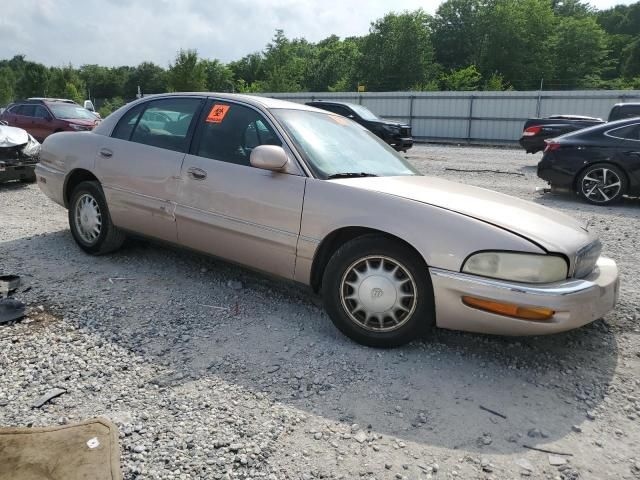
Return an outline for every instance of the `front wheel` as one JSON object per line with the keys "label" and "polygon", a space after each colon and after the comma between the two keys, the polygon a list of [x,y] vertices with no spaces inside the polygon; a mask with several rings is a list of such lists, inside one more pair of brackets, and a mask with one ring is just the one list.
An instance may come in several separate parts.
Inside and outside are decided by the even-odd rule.
{"label": "front wheel", "polygon": [[601,163],[592,165],[586,168],[579,177],[576,186],[577,193],[583,198],[590,203],[600,205],[607,205],[619,201],[627,190],[627,183],[626,176],[622,170],[615,166],[610,164]]}
{"label": "front wheel", "polygon": [[95,255],[105,254],[117,250],[125,240],[125,234],[112,224],[104,195],[99,183],[94,181],[85,181],[76,186],[72,194],[68,213],[70,228],[75,241],[85,252]]}
{"label": "front wheel", "polygon": [[412,249],[402,243],[381,235],[366,235],[350,241],[340,247],[330,259],[323,276],[322,290],[325,307],[334,325],[349,338],[361,344],[374,347],[393,347],[405,344],[420,336],[435,323],[433,291],[426,264]]}

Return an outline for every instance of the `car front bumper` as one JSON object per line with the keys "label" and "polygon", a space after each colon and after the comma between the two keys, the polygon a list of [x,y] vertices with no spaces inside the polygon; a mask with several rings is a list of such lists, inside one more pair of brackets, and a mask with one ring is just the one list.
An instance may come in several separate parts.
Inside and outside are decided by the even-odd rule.
{"label": "car front bumper", "polygon": [[[538,285],[524,284],[491,279],[467,274],[434,268],[430,269],[435,298],[436,320],[437,325],[442,328],[501,335],[539,335],[555,333],[577,328],[600,318],[613,309],[617,301],[619,286],[618,270],[614,261],[608,258],[600,257],[594,270],[590,275],[582,279],[571,279],[550,284]],[[540,321],[525,320],[492,313],[465,305],[462,300],[463,295],[528,307],[544,307],[552,309],[556,312],[549,320]]]}
{"label": "car front bumper", "polygon": [[0,164],[0,182],[10,181],[15,180],[29,180],[33,179],[35,163],[32,164],[10,165],[4,164]]}

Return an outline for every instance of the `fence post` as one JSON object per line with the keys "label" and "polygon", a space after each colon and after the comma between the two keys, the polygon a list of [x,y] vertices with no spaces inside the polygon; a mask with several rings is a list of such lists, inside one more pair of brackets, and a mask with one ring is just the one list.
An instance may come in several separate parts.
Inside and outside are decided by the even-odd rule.
{"label": "fence post", "polygon": [[471,133],[473,117],[473,107],[475,96],[476,95],[471,95],[470,98],[469,111],[468,118],[467,139],[468,143],[471,139]]}
{"label": "fence post", "polygon": [[409,124],[413,131],[413,115],[414,103],[415,95],[410,95],[409,100],[410,98],[409,109]]}
{"label": "fence post", "polygon": [[362,95],[360,95],[362,94],[358,95],[358,102],[361,106],[362,102]]}

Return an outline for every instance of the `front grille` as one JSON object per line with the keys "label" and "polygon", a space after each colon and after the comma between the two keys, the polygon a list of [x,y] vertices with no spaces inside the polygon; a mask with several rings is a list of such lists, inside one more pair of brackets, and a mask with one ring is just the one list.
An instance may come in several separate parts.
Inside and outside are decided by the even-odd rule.
{"label": "front grille", "polygon": [[17,160],[20,156],[21,151],[24,147],[24,144],[19,146],[0,148],[0,160],[13,160],[13,161]]}
{"label": "front grille", "polygon": [[401,128],[400,133],[402,137],[410,137],[411,135],[411,128]]}
{"label": "front grille", "polygon": [[577,278],[583,278],[589,275],[593,271],[600,256],[602,246],[601,241],[597,240],[577,251],[573,277]]}

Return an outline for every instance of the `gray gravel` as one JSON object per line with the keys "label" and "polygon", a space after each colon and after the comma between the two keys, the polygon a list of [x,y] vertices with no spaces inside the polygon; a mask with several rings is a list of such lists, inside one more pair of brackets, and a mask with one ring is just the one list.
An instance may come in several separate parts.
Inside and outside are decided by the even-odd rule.
{"label": "gray gravel", "polygon": [[[89,257],[76,247],[68,230],[65,211],[48,200],[35,186],[0,185],[0,270],[21,275],[28,290],[15,295],[29,305],[28,319],[0,328],[0,426],[37,426],[72,422],[99,415],[112,419],[120,429],[123,473],[127,479],[217,479],[230,478],[301,479],[330,478],[398,479],[501,478],[615,479],[640,477],[640,287],[639,283],[640,201],[629,199],[614,208],[593,208],[569,196],[535,194],[534,188],[545,184],[534,175],[538,158],[516,150],[428,145],[414,148],[407,156],[422,172],[497,190],[557,208],[590,223],[602,235],[606,254],[618,261],[623,281],[619,307],[608,318],[576,331],[549,337],[511,339],[437,330],[430,337],[396,350],[375,350],[353,344],[337,332],[319,306],[319,299],[298,285],[273,280],[211,258],[143,241],[129,241],[122,251],[106,257]],[[444,168],[502,170],[524,175],[453,172]],[[65,392],[35,408],[44,397],[61,390]]]}

